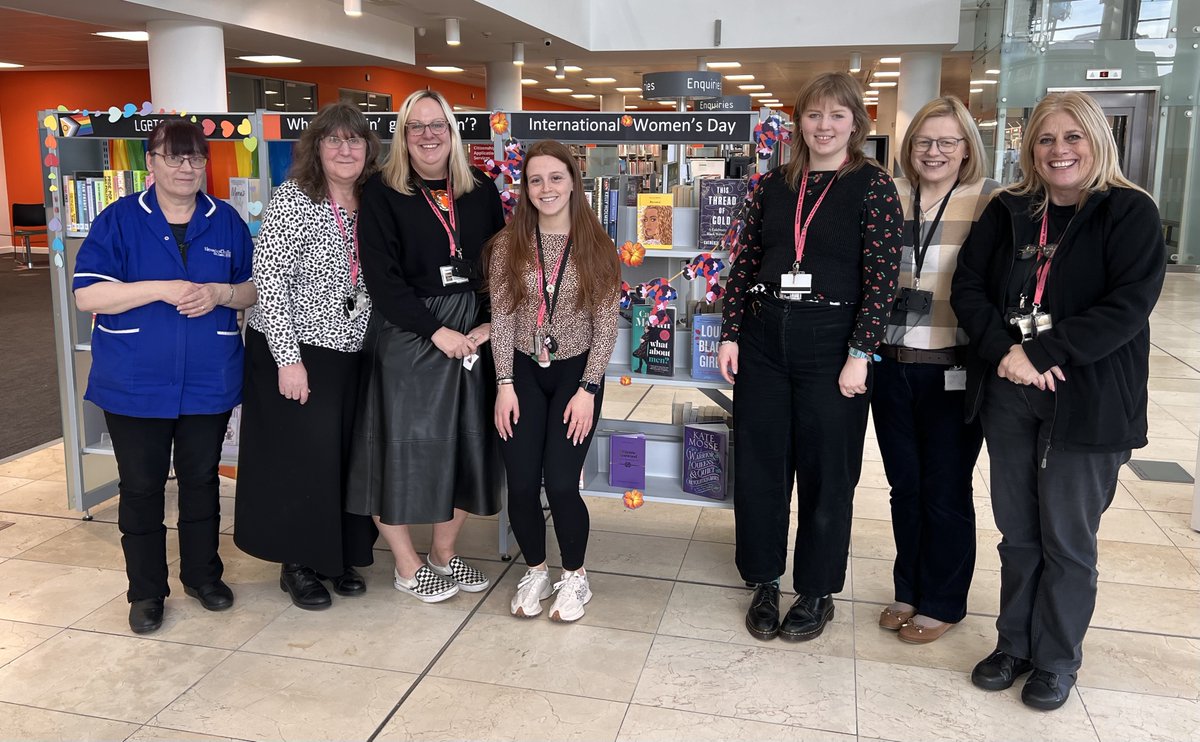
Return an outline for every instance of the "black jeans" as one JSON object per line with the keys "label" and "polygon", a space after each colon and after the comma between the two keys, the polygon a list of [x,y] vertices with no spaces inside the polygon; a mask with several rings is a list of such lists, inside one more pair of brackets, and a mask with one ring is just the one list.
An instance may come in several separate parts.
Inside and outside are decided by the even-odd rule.
{"label": "black jeans", "polygon": [[796,482],[798,530],[793,561],[794,590],[803,595],[818,597],[841,591],[844,585],[851,527],[853,491],[859,479],[873,373],[868,370],[868,393],[847,399],[839,392],[838,377],[847,359],[848,342],[855,325],[857,306],[835,306],[770,299],[752,299],[746,311],[739,340],[739,367],[734,398],[736,464],[734,468],[735,490],[736,564],[745,582],[760,583],[778,579],[785,570],[791,491]]}
{"label": "black jeans", "polygon": [[569,440],[563,418],[568,403],[579,390],[579,382],[587,362],[587,354],[554,362],[544,370],[527,354],[517,351],[514,360],[514,387],[519,403],[519,423],[513,427],[513,435],[501,448],[506,469],[508,486],[508,511],[514,534],[528,565],[538,565],[545,561],[545,518],[541,509],[540,492],[544,484],[565,571],[583,567],[590,528],[590,517],[578,486],[580,474],[600,416],[604,384],[594,398],[593,426],[586,439],[577,447]]}
{"label": "black jeans", "polygon": [[184,415],[176,419],[138,418],[106,412],[105,416],[117,460],[119,479],[118,522],[129,582],[128,601],[169,596],[164,517],[164,491],[174,450],[174,466],[178,487],[180,563],[180,580],[188,587],[201,587],[222,578],[223,564],[217,552],[220,521],[218,469],[222,443],[231,412],[209,415]]}
{"label": "black jeans", "polygon": [[972,498],[972,474],[984,438],[979,422],[963,423],[964,390],[946,391],[944,382],[948,366],[922,363],[903,363],[888,358],[875,365],[875,384],[871,404],[875,429],[891,491],[891,515],[897,554],[893,571],[896,600],[915,606],[919,613],[951,624],[963,620],[975,562],[975,513]]}
{"label": "black jeans", "polygon": [[1001,561],[1001,604],[997,622],[998,648],[1014,656],[1031,660],[1036,668],[1062,674],[1076,673],[1082,662],[1082,644],[1094,609],[1097,585],[1097,536],[1101,516],[1114,498],[1119,468],[1130,459],[1130,452],[1083,452],[1046,449],[1054,417],[1055,394],[994,377],[987,379],[982,413],[991,466],[991,493],[995,519],[1003,537],[998,549]]}

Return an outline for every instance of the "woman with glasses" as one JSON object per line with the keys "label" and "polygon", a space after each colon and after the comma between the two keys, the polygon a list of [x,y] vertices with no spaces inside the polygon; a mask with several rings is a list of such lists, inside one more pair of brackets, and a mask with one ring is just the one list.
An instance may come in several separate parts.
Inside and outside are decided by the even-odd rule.
{"label": "woman with glasses", "polygon": [[[469,513],[489,516],[499,511],[503,469],[499,455],[499,439],[491,423],[493,372],[488,344],[491,326],[481,292],[483,244],[505,225],[498,191],[481,171],[469,166],[452,109],[440,93],[423,89],[409,96],[399,110],[394,146],[382,171],[369,179],[362,192],[361,243],[364,275],[374,303],[364,348],[364,369],[353,442],[347,507],[350,512],[373,517],[395,557],[394,587],[423,602],[439,602],[463,591],[478,592],[488,588],[489,578],[457,555],[456,541]],[[430,550],[423,562],[414,546],[408,525],[434,523]]]}
{"label": "woman with glasses", "polygon": [[1047,94],[1029,115],[1020,151],[1021,180],[1000,193],[984,211],[960,252],[950,298],[970,341],[967,405],[968,417],[981,416],[991,467],[991,505],[1000,532],[1001,587],[997,648],[973,669],[972,683],[985,690],[1007,690],[1021,674],[1033,671],[1021,690],[1024,704],[1052,711],[1066,703],[1082,662],[1082,645],[1095,605],[1097,582],[1097,535],[1101,517],[1114,498],[1119,468],[1147,441],[1149,318],[1164,281],[1166,252],[1158,209],[1151,197],[1121,174],[1118,152],[1102,108],[1086,94],[1069,92]]}
{"label": "woman with glasses", "polygon": [[358,209],[361,187],[375,170],[381,143],[358,108],[345,102],[325,106],[312,120],[295,146],[289,178],[278,188],[268,204],[254,258],[254,280],[260,298],[248,321],[234,539],[240,549],[261,559],[281,563],[280,585],[298,608],[312,610],[330,607],[332,600],[324,580],[341,596],[361,595],[367,587],[355,567],[371,564],[376,531],[370,518],[345,512],[344,492],[359,375],[359,358],[371,306],[360,267]]}
{"label": "woman with glasses", "polygon": [[180,578],[185,593],[215,612],[233,605],[234,594],[222,580],[223,565],[217,551],[220,526],[218,464],[231,410],[240,402],[243,349],[236,312],[255,303],[256,291],[250,280],[252,244],[247,227],[231,206],[202,192],[209,148],[199,127],[183,119],[173,119],[159,124],[149,136],[147,164],[154,183],[148,190],[119,199],[98,215],[76,257],[73,285],[77,309],[95,314],[92,336],[92,362],[85,398],[103,410],[117,461],[120,493],[118,519],[129,582],[129,627],[136,633],[153,632],[162,626],[165,598],[170,594],[164,518],[166,480],[173,464],[178,487]]}
{"label": "woman with glasses", "polygon": [[982,431],[978,423],[964,423],[966,333],[958,325],[949,303],[950,281],[961,245],[999,184],[984,177],[982,140],[967,109],[959,99],[949,95],[929,102],[916,113],[903,141],[899,158],[910,178],[895,181],[905,213],[904,243],[899,290],[875,368],[875,389],[871,404],[875,429],[891,491],[891,516],[897,552],[893,567],[894,600],[880,615],[879,626],[897,632],[902,641],[921,644],[932,642],[965,616],[967,596],[975,564],[975,516],[972,487],[973,470],[982,444]]}

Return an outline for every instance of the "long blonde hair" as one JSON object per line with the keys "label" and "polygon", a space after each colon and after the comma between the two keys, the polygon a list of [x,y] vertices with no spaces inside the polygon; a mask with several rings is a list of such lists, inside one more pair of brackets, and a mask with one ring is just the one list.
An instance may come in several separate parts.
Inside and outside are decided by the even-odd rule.
{"label": "long blonde hair", "polygon": [[413,173],[407,139],[407,125],[413,108],[420,100],[431,99],[439,105],[448,124],[450,155],[448,165],[448,173],[456,194],[470,193],[477,184],[465,154],[457,122],[451,107],[442,94],[432,90],[419,90],[409,95],[400,107],[397,117],[392,149],[388,158],[381,169],[384,181],[393,189],[404,195],[415,195]]}
{"label": "long blonde hair", "polygon": [[800,191],[803,171],[809,164],[809,151],[801,130],[800,121],[806,110],[827,101],[836,103],[850,110],[853,118],[853,130],[849,137],[847,149],[848,162],[838,170],[840,175],[855,171],[868,162],[863,150],[871,123],[863,99],[861,85],[848,74],[840,72],[831,72],[818,75],[807,82],[800,90],[793,109],[793,117],[796,122],[792,138],[791,158],[786,171],[786,180],[793,190]]}
{"label": "long blonde hair", "polygon": [[[900,151],[900,160],[903,170],[907,173],[912,169],[913,141],[915,134],[929,118],[943,117],[950,118],[957,123],[964,138],[967,152],[960,166],[958,177],[961,184],[970,185],[980,181],[986,174],[983,158],[984,148],[981,136],[975,123],[963,102],[957,96],[949,95],[933,99],[920,108],[908,126]],[[911,178],[915,181],[920,179],[914,173]]]}
{"label": "long blonde hair", "polygon": [[1046,119],[1056,113],[1065,113],[1078,123],[1092,148],[1093,165],[1084,182],[1081,204],[1089,193],[1105,191],[1114,186],[1129,188],[1145,192],[1141,187],[1126,178],[1121,170],[1117,148],[1103,111],[1093,98],[1083,93],[1069,91],[1049,94],[1037,104],[1027,122],[1019,156],[1022,178],[1005,189],[1013,194],[1034,197],[1034,215],[1038,216],[1045,211],[1049,198],[1048,191],[1035,165],[1033,151]]}

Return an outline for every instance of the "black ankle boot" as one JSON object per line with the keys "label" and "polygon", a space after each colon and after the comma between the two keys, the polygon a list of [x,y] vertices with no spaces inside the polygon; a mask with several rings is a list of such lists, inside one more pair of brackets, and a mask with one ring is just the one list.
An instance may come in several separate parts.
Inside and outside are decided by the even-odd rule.
{"label": "black ankle boot", "polygon": [[798,595],[783,621],[779,631],[780,638],[789,641],[808,641],[818,637],[834,614],[834,603],[831,596],[813,597]]}
{"label": "black ankle boot", "polygon": [[760,640],[772,640],[779,632],[779,610],[778,606],[780,590],[777,582],[758,584],[755,588],[745,621],[747,629],[751,635]]}
{"label": "black ankle boot", "polygon": [[281,589],[289,594],[294,605],[304,610],[319,610],[329,607],[332,603],[331,597],[328,591],[320,581],[312,569],[296,564],[282,564],[280,583]]}

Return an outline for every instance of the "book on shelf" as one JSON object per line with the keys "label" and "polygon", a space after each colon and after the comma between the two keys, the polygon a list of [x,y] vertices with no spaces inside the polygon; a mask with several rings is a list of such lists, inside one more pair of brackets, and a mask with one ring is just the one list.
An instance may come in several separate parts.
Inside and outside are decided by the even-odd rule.
{"label": "book on shelf", "polygon": [[640,193],[637,197],[637,237],[639,242],[648,249],[668,249],[672,246],[673,194],[649,193]]}
{"label": "book on shelf", "polygon": [[145,190],[148,173],[143,170],[116,170],[108,169],[100,171],[77,171],[70,175],[63,175],[61,187],[66,196],[66,223],[70,232],[86,232],[101,211],[119,198]]}
{"label": "book on shelf", "polygon": [[613,487],[644,489],[646,485],[646,439],[643,433],[622,433],[611,435],[609,441],[610,450],[609,473],[609,485]]}
{"label": "book on shelf", "polygon": [[685,424],[683,432],[683,452],[681,488],[684,492],[716,500],[723,500],[727,497],[729,429],[723,424]]}
{"label": "book on shelf", "polygon": [[631,349],[631,369],[633,373],[645,375],[669,377],[674,375],[676,309],[672,306],[661,311],[666,320],[654,325],[649,324],[649,318],[655,313],[652,305],[641,304],[632,306]]}
{"label": "book on shelf", "polygon": [[717,361],[717,355],[721,330],[722,318],[721,314],[695,314],[692,319],[692,339],[691,376],[696,379],[711,380],[718,381],[722,379]]}
{"label": "book on shelf", "polygon": [[699,213],[698,244],[702,250],[713,250],[719,246],[735,215],[745,198],[747,191],[747,181],[740,179],[727,179],[706,178],[699,180]]}
{"label": "book on shelf", "polygon": [[615,241],[618,235],[618,226],[621,206],[636,206],[640,179],[627,176],[601,176],[585,182],[585,198],[592,208],[611,239]]}

